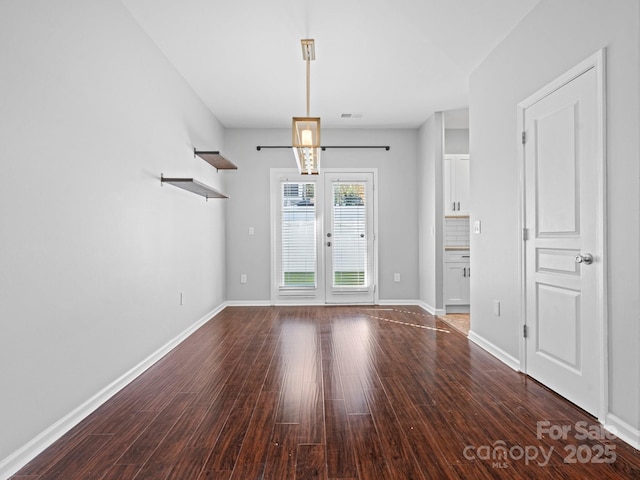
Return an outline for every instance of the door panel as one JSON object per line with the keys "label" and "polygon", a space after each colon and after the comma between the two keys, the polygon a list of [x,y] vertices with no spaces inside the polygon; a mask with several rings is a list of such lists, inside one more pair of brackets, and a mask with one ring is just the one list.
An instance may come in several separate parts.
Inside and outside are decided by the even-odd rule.
{"label": "door panel", "polygon": [[459,204],[456,213],[458,215],[469,215],[470,205],[470,159],[469,155],[458,155],[457,158],[455,168],[456,199]]}
{"label": "door panel", "polygon": [[538,214],[538,236],[568,234],[579,234],[580,200],[577,195],[577,189],[579,185],[576,144],[577,137],[577,102],[571,102],[548,114],[535,119],[535,138],[537,149],[535,160],[536,164],[536,190]]}
{"label": "door panel", "polygon": [[[600,395],[600,334],[597,304],[599,263],[603,256],[597,241],[598,216],[597,199],[598,174],[597,161],[597,131],[598,119],[596,70],[591,68],[524,109],[524,127],[527,137],[524,149],[525,184],[525,219],[530,238],[525,242],[525,301],[527,332],[525,355],[527,373],[591,413],[597,414]],[[596,257],[595,264],[576,263],[576,256],[588,252]]]}
{"label": "door panel", "polygon": [[579,291],[538,283],[537,288],[537,341],[536,352],[547,359],[560,363],[560,367],[572,369],[576,373],[580,374],[580,351],[581,339],[579,327],[581,323],[580,306],[581,295]]}

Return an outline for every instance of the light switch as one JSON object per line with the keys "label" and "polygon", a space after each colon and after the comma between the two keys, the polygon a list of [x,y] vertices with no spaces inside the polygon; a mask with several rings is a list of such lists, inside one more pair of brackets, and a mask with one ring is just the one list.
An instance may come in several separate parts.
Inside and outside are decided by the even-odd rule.
{"label": "light switch", "polygon": [[473,225],[473,233],[476,234],[480,234],[481,232],[481,223],[478,219],[478,221],[475,221]]}

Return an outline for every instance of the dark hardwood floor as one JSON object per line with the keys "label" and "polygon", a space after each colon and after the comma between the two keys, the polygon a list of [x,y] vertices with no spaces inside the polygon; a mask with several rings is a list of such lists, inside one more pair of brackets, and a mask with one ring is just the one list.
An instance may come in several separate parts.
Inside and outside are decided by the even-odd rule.
{"label": "dark hardwood floor", "polygon": [[[523,375],[514,372],[467,340],[464,335],[415,307],[233,307],[223,311],[11,478],[15,480],[217,479],[448,479],[503,478],[507,479],[640,478],[639,452],[618,440],[605,438],[592,417]],[[582,431],[591,429],[587,439]]]}

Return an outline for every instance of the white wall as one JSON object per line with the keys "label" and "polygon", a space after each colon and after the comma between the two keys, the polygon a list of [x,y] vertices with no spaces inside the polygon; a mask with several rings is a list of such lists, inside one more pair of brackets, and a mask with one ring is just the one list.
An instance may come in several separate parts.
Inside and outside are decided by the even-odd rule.
{"label": "white wall", "polygon": [[419,184],[419,250],[420,300],[423,307],[432,313],[444,309],[444,302],[442,285],[443,265],[443,199],[442,194],[443,117],[442,113],[434,113],[419,130],[418,157],[418,171],[417,180]]}
{"label": "white wall", "polygon": [[[159,175],[194,176],[224,190],[223,175],[192,155],[192,145],[210,149],[222,148],[223,129],[118,1],[0,1],[0,157],[2,177],[0,208],[0,463],[28,442],[224,302],[225,201],[206,200],[170,186],[160,187]],[[185,292],[185,306],[179,307],[179,292]]]}
{"label": "white wall", "polygon": [[[640,129],[639,112],[639,4],[637,0],[563,0],[543,0],[495,50],[473,74],[470,81],[470,121],[472,221],[482,220],[482,235],[472,235],[471,260],[474,273],[471,288],[471,308],[472,330],[508,355],[518,358],[520,303],[518,268],[518,199],[516,104],[604,46],[607,50],[608,196],[607,227],[608,231],[610,392],[608,421],[627,427],[626,437],[638,440],[640,404],[640,323],[640,255],[639,244],[640,178],[638,133]],[[493,317],[491,301],[495,299],[502,301],[501,317]]]}
{"label": "white wall", "polygon": [[469,130],[460,128],[445,128],[444,154],[469,154]]}
{"label": "white wall", "polygon": [[[322,168],[378,168],[379,232],[379,300],[418,300],[418,248],[416,162],[417,148],[417,130],[342,130],[322,129],[323,145],[390,145],[390,150],[331,149],[322,153]],[[240,167],[228,176],[228,191],[233,200],[228,203],[227,254],[227,300],[241,302],[269,302],[271,297],[270,282],[270,212],[269,205],[270,168],[296,168],[291,149],[256,150],[256,145],[290,145],[290,129],[264,130],[228,129],[225,138],[225,151]],[[392,275],[397,272],[401,274],[401,283],[394,283]],[[247,274],[247,284],[240,284],[240,274]],[[250,236],[247,229],[254,226],[255,234]]]}

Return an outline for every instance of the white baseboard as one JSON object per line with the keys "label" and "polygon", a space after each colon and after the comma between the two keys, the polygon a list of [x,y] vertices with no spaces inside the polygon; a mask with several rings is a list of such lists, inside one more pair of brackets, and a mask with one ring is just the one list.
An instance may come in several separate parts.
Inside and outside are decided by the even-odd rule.
{"label": "white baseboard", "polygon": [[469,314],[470,312],[470,306],[468,305],[449,305],[445,307],[446,314]]}
{"label": "white baseboard", "polygon": [[[229,301],[225,302],[224,306],[234,307],[239,306],[328,306],[341,305],[339,304],[328,303],[315,301],[307,302],[302,301],[298,300],[286,301],[279,300],[274,303],[269,300],[259,301]],[[416,300],[411,300],[404,299],[400,300],[380,300],[375,304],[380,305],[403,305],[420,306],[426,310],[422,303]],[[348,305],[368,305],[366,304],[362,304],[354,303]]]}
{"label": "white baseboard", "polygon": [[262,307],[263,306],[272,306],[271,300],[262,300],[260,301],[229,301],[225,302],[224,306],[235,307],[258,306]]}
{"label": "white baseboard", "polygon": [[637,450],[640,450],[640,430],[629,424],[612,413],[607,413],[605,420],[604,427],[618,438],[627,443]]}
{"label": "white baseboard", "polygon": [[478,335],[473,331],[469,331],[468,337],[471,341],[516,371],[521,371],[520,366],[520,362],[519,360],[498,347],[489,341]]}
{"label": "white baseboard", "polygon": [[385,299],[387,300],[378,300],[377,305],[388,306],[396,305],[400,306],[404,305],[409,306],[416,306],[420,303],[416,300],[400,299],[402,300]]}
{"label": "white baseboard", "polygon": [[432,315],[437,316],[442,316],[446,314],[446,310],[442,309],[437,309],[434,307],[425,303],[426,302],[419,301],[418,304],[420,307]]}
{"label": "white baseboard", "polygon": [[121,390],[173,349],[199,328],[225,308],[227,303],[223,303],[185,330],[117,379],[58,421],[46,429],[24,445],[4,459],[0,460],[0,480],[7,480],[34,458],[84,419],[110,398]]}

